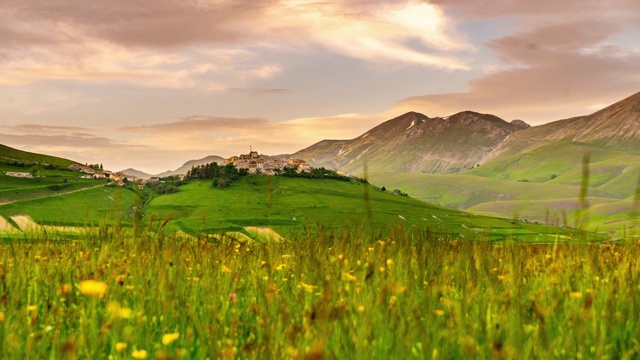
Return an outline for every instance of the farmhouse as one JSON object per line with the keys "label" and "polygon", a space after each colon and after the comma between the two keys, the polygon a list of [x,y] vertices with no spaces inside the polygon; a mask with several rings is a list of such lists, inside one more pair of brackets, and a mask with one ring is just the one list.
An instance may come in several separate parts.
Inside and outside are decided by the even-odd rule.
{"label": "farmhouse", "polygon": [[102,173],[95,173],[94,175],[93,173],[93,178],[96,179],[106,179],[106,175]]}
{"label": "farmhouse", "polygon": [[80,171],[82,169],[80,165],[76,164],[72,164],[68,166],[68,168],[74,171]]}
{"label": "farmhouse", "polygon": [[87,166],[80,166],[80,171],[81,171],[88,174],[94,174],[95,172],[95,170]]}

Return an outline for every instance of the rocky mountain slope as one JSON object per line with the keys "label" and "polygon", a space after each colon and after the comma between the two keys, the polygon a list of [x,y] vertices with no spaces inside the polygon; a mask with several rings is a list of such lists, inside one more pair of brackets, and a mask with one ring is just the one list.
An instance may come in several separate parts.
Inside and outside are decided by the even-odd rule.
{"label": "rocky mountain slope", "polygon": [[298,152],[293,156],[305,159],[315,166],[339,169],[356,174],[361,173],[366,163],[370,171],[437,174],[454,173],[473,168],[481,164],[489,163],[532,152],[544,152],[545,147],[553,145],[557,152],[558,144],[585,145],[609,150],[640,151],[640,92],[590,115],[561,120],[530,128],[523,120],[515,120],[510,123],[492,115],[466,111],[444,118],[432,118],[416,112],[411,112],[390,120],[351,140],[324,140]]}
{"label": "rocky mountain slope", "polygon": [[325,140],[300,151],[292,156],[307,160],[314,166],[340,169],[357,174],[367,164],[370,171],[426,173],[453,173],[474,167],[511,135],[530,127],[520,119],[509,123],[495,116],[468,111],[464,111],[445,118],[432,118],[416,112],[410,112],[385,122],[355,139],[347,140]]}

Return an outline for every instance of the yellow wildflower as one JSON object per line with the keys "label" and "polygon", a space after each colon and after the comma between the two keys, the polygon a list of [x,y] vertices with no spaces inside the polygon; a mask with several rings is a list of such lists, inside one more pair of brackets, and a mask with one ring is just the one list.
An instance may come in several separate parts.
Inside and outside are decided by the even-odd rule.
{"label": "yellow wildflower", "polygon": [[71,285],[69,284],[65,284],[58,286],[56,289],[56,293],[60,295],[65,294],[67,294],[71,292]]}
{"label": "yellow wildflower", "polygon": [[352,281],[352,282],[357,280],[356,276],[354,276],[346,272],[342,273],[342,275],[345,280]]}
{"label": "yellow wildflower", "polygon": [[361,313],[365,311],[365,307],[362,305],[360,305],[357,309],[357,311]]}
{"label": "yellow wildflower", "polygon": [[389,267],[393,265],[394,263],[395,262],[391,259],[387,259],[386,262],[387,266]]}
{"label": "yellow wildflower", "polygon": [[570,295],[570,297],[576,299],[580,299],[582,297],[582,293],[580,292],[571,292]]}
{"label": "yellow wildflower", "polygon": [[147,351],[145,350],[134,350],[131,355],[133,358],[138,359],[146,359],[148,355]]}
{"label": "yellow wildflower", "polygon": [[88,296],[98,296],[102,297],[105,293],[107,289],[107,284],[104,282],[93,280],[86,280],[79,283],[78,287],[81,293]]}
{"label": "yellow wildflower", "polygon": [[39,308],[38,307],[37,305],[29,305],[31,306],[27,306],[27,310],[30,311],[35,311]]}
{"label": "yellow wildflower", "polygon": [[4,322],[5,320],[5,316],[4,312],[0,312],[0,323]]}
{"label": "yellow wildflower", "polygon": [[162,337],[162,341],[163,345],[168,345],[170,344],[179,338],[179,334],[177,331],[176,333],[172,333],[164,334]]}
{"label": "yellow wildflower", "polygon": [[224,265],[222,265],[222,267],[221,271],[224,273],[230,273],[231,271],[231,269]]}
{"label": "yellow wildflower", "polygon": [[127,344],[122,342],[117,342],[115,345],[116,350],[119,352],[123,352],[127,348]]}
{"label": "yellow wildflower", "polygon": [[433,313],[437,316],[442,316],[446,313],[442,310],[436,309],[437,310],[433,310]]}
{"label": "yellow wildflower", "polygon": [[115,317],[123,319],[129,319],[133,316],[133,312],[130,308],[122,307],[117,303],[116,302],[112,302],[107,305],[107,309],[110,314]]}

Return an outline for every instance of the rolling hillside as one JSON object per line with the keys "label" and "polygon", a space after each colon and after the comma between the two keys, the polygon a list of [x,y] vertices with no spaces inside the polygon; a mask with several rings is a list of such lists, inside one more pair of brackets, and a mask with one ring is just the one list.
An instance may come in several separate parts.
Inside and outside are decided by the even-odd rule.
{"label": "rolling hillside", "polygon": [[33,163],[48,164],[60,167],[66,167],[76,162],[70,160],[52,156],[28,152],[16,149],[0,144],[0,162],[3,163],[21,162],[28,163]]}
{"label": "rolling hillside", "polygon": [[384,231],[399,225],[407,229],[428,229],[432,232],[459,234],[466,238],[485,239],[502,239],[512,236],[521,240],[541,241],[545,238],[544,234],[555,236],[561,229],[503,219],[473,215],[432,205],[407,197],[381,191],[370,185],[326,179],[312,179],[259,176],[245,176],[225,189],[214,188],[207,182],[194,182],[180,188],[178,193],[157,197],[147,206],[145,218],[153,217],[161,221],[169,219],[168,228],[193,234],[203,231],[207,233],[218,233],[224,231],[246,232],[246,227],[272,229],[283,236],[298,232],[316,231],[317,226],[327,229],[357,229],[364,225],[377,231]]}

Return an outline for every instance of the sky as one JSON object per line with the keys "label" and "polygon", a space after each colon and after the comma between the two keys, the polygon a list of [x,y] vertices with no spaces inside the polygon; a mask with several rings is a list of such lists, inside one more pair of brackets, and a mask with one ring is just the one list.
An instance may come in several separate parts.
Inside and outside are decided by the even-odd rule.
{"label": "sky", "polygon": [[509,121],[519,118],[533,125],[594,112],[640,91],[640,0],[520,0],[395,0],[244,0],[0,0],[0,143],[23,150],[64,157],[85,163],[102,163],[104,167],[115,171],[131,167],[153,174],[177,168],[187,161],[213,155],[226,157],[248,152],[250,147],[264,154],[290,154],[324,139],[351,139],[384,121],[414,110],[430,117],[447,116],[465,110],[490,113]]}

